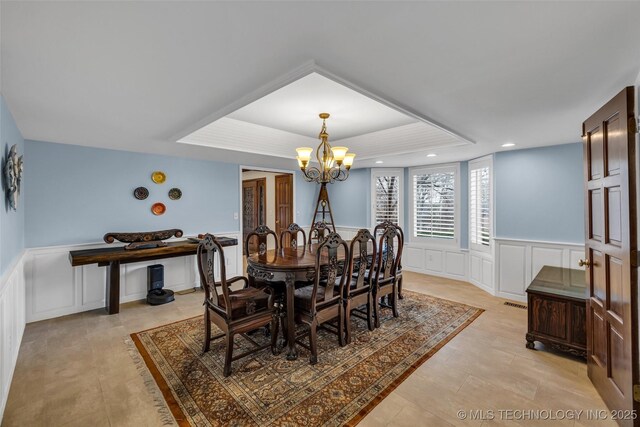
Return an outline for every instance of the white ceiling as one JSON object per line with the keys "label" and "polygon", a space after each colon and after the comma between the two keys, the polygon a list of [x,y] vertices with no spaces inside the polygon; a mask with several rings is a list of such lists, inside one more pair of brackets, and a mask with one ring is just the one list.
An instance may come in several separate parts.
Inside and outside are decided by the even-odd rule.
{"label": "white ceiling", "polygon": [[416,119],[408,116],[314,72],[305,76],[231,113],[227,117],[258,125],[265,126],[317,139],[321,124],[318,114],[324,112],[331,113],[328,123],[330,139],[334,141],[344,138],[352,137],[416,122]]}
{"label": "white ceiling", "polygon": [[[579,141],[581,122],[626,85],[633,84],[640,68],[639,2],[12,2],[1,2],[1,90],[25,138],[74,144],[211,159],[282,168],[295,168],[292,159],[175,143],[177,139],[257,99],[247,97],[309,61],[399,107],[476,142],[462,147],[435,148],[439,157],[426,159],[424,150],[411,154],[384,157],[384,166],[406,166],[472,158],[501,149],[501,143],[514,142],[520,148]],[[320,126],[314,112],[308,123],[313,123],[308,134],[315,136]],[[360,166],[374,165],[374,158],[356,163]],[[287,129],[301,133],[302,122]]]}

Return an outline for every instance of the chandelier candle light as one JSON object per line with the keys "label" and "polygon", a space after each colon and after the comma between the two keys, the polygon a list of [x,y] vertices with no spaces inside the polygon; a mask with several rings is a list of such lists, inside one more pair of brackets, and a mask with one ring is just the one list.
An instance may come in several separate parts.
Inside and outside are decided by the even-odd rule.
{"label": "chandelier candle light", "polygon": [[326,120],[331,116],[327,113],[322,113],[318,115],[323,121],[322,128],[319,135],[321,141],[316,150],[316,157],[320,167],[309,167],[309,164],[313,148],[307,147],[300,147],[296,149],[298,155],[297,158],[299,166],[308,182],[315,182],[321,184],[332,183],[335,181],[344,181],[348,178],[350,169],[353,163],[356,154],[348,153],[348,147],[331,147],[328,141],[328,135],[326,127]]}

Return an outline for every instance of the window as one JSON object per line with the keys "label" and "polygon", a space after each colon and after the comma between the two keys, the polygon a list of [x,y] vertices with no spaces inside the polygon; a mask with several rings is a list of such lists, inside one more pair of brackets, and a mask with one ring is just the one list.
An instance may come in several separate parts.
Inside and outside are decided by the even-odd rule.
{"label": "window", "polygon": [[372,169],[372,226],[385,221],[389,221],[395,224],[402,225],[402,221],[403,189],[402,190],[404,169]]}
{"label": "window", "polygon": [[482,159],[469,163],[469,240],[471,249],[482,250],[488,250],[490,246],[491,230],[491,209],[492,205],[491,192],[491,159]]}
{"label": "window", "polygon": [[446,166],[422,168],[412,168],[410,172],[412,183],[412,222],[411,226],[413,240],[436,243],[452,244],[457,243],[458,194],[457,182],[459,174],[459,165],[448,165]]}

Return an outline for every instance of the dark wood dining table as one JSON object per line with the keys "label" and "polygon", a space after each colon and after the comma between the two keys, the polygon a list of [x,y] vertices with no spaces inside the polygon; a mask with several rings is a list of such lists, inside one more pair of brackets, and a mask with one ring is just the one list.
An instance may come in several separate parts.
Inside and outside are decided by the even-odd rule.
{"label": "dark wood dining table", "polygon": [[[312,282],[315,277],[315,267],[318,244],[312,244],[295,248],[284,248],[277,250],[269,250],[261,255],[257,253],[253,254],[247,258],[247,275],[251,278],[269,283],[276,288],[284,283],[285,287],[286,301],[287,331],[287,360],[297,360],[297,351],[295,345],[295,319],[294,302],[295,282]],[[321,259],[321,266],[328,265],[328,259],[324,254]],[[339,250],[338,261],[344,262],[344,254]]]}

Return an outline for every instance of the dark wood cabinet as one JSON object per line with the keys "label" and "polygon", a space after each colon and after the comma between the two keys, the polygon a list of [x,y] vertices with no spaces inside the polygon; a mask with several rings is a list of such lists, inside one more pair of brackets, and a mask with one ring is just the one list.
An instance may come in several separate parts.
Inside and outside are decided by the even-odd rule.
{"label": "dark wood cabinet", "polygon": [[586,309],[587,291],[584,271],[556,267],[544,266],[527,289],[528,301],[528,331],[526,335],[526,348],[535,349],[535,341],[538,341],[554,349],[570,353],[577,356],[586,357]]}

